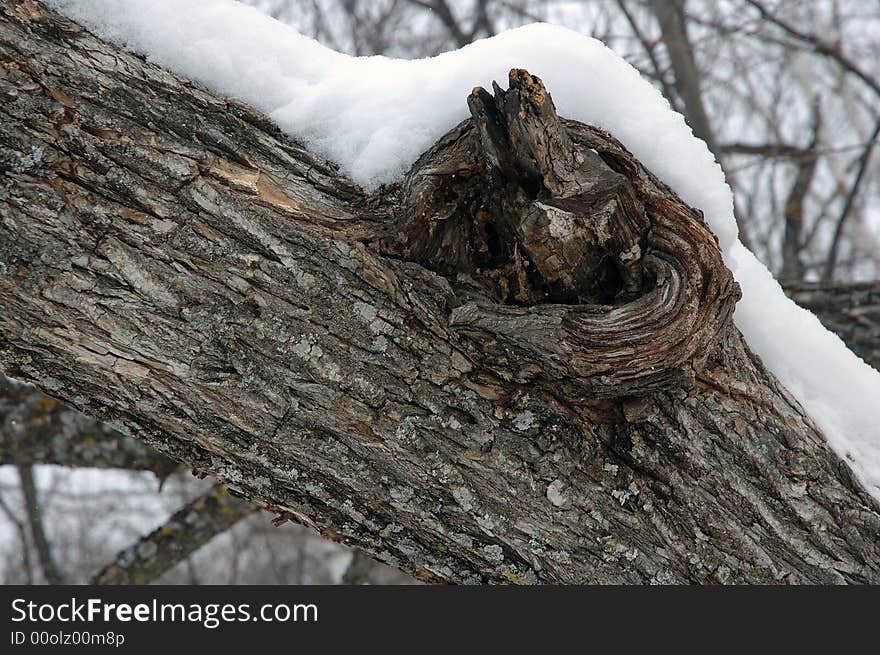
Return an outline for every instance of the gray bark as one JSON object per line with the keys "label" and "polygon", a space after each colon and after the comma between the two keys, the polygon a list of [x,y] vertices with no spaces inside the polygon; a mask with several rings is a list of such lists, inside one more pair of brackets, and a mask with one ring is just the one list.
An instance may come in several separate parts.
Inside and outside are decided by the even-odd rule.
{"label": "gray bark", "polygon": [[860,487],[801,409],[749,350],[730,319],[738,291],[699,212],[686,206],[605,132],[559,119],[539,79],[513,70],[510,91],[471,95],[472,115],[421,158],[402,181],[369,196],[282,134],[264,116],[114,48],[36,4],[0,3],[0,146],[0,248],[4,271],[0,276],[0,367],[87,412],[112,417],[157,449],[278,512],[427,581],[542,583],[880,582],[880,515],[877,503]]}

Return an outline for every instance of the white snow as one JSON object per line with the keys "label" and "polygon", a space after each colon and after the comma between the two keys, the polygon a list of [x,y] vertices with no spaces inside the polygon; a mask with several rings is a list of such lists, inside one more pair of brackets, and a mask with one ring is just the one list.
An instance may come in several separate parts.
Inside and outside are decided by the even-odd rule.
{"label": "white snow", "polygon": [[341,166],[342,171],[368,189],[395,179],[443,133],[467,116],[465,98],[474,86],[506,81],[509,68],[525,68],[543,79],[561,115],[608,129],[688,203],[702,210],[719,240],[725,258],[744,291],[734,318],[750,345],[816,421],[835,451],[847,460],[863,484],[880,499],[880,375],[852,353],[810,313],[788,300],[768,270],[738,241],[731,192],[714,157],[654,87],[601,42],[561,27],[539,24],[519,28],[430,59],[410,61],[377,57],[355,58],[332,51],[248,6],[225,0],[49,0],[45,3],[75,19],[103,38],[144,55],[161,66],[198,81],[217,92],[240,98],[268,113],[289,135]]}

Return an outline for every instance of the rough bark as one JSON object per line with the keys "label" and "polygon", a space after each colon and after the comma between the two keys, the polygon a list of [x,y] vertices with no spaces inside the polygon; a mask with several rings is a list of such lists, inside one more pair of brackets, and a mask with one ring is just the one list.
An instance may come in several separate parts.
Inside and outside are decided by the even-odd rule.
{"label": "rough bark", "polygon": [[798,406],[747,347],[730,318],[738,291],[699,212],[686,206],[606,132],[559,119],[539,79],[513,70],[508,91],[475,91],[470,100],[473,117],[442,138],[399,183],[369,196],[282,134],[264,116],[113,48],[35,4],[3,1],[0,25],[2,184],[0,188],[0,299],[0,361],[5,370],[88,412],[110,416],[162,452],[227,483],[239,493],[427,581],[459,582],[863,582],[880,580],[879,510]]}
{"label": "rough bark", "polygon": [[0,464],[32,465],[37,464],[52,464],[77,467],[118,468],[153,471],[161,481],[180,467],[180,463],[160,454],[141,441],[121,434],[108,425],[68,407],[31,386],[16,384],[0,375]]}
{"label": "rough bark", "polygon": [[214,538],[257,510],[256,506],[245,500],[232,496],[219,484],[181,508],[164,524],[119,553],[115,560],[95,575],[93,585],[119,585],[146,584],[152,582]]}

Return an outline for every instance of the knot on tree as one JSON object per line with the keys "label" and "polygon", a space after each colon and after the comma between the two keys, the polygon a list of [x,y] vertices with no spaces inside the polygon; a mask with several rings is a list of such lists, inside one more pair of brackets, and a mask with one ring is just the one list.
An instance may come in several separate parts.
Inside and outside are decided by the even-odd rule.
{"label": "knot on tree", "polygon": [[692,376],[730,320],[739,291],[700,212],[689,207],[638,162],[624,146],[603,130],[560,118],[542,81],[524,70],[511,70],[507,91],[493,83],[493,93],[476,87],[467,100],[472,117],[456,127],[418,160],[406,178],[392,254],[422,265],[450,279],[461,304],[453,310],[449,322],[473,347],[474,353],[505,376],[514,366],[522,373],[559,382],[572,381],[595,395],[626,395]]}
{"label": "knot on tree", "polygon": [[544,303],[581,304],[610,304],[633,299],[642,291],[645,280],[643,255],[650,222],[631,182],[605,162],[596,150],[572,140],[540,78],[515,68],[510,73],[507,91],[493,83],[494,95],[478,87],[467,98],[471,114],[470,138],[434,149],[415,167],[419,172],[407,190],[409,203],[403,235],[404,256],[447,276],[466,275],[479,285],[496,303],[526,305]]}

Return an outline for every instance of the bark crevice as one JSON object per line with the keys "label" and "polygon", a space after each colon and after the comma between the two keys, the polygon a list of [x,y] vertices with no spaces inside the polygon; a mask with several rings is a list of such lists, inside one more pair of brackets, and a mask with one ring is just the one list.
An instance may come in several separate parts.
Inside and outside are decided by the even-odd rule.
{"label": "bark crevice", "polygon": [[[467,98],[472,116],[421,158],[407,177],[397,243],[385,251],[421,264],[449,279],[458,298],[449,323],[473,345],[474,356],[500,371],[518,367],[529,379],[572,380],[596,396],[637,394],[688,378],[730,317],[740,293],[703,218],[655,180],[620,143],[601,130],[561,119],[540,79],[523,70],[513,69],[507,91],[494,84],[494,95],[479,87]],[[485,344],[497,344],[496,352],[486,351]]]}

